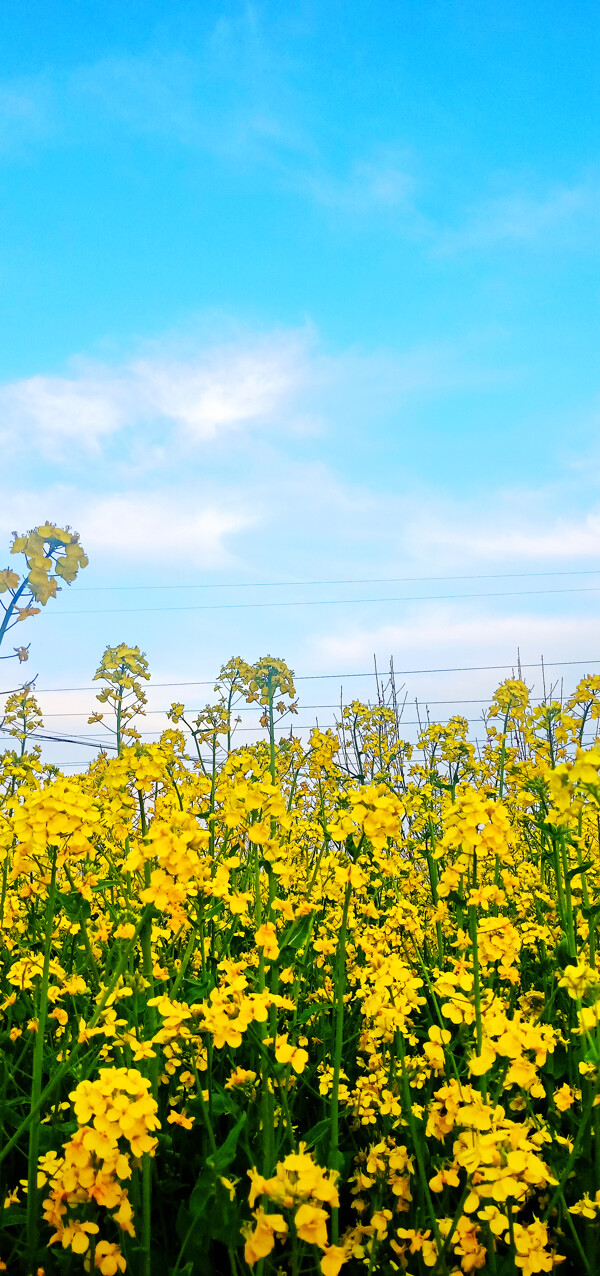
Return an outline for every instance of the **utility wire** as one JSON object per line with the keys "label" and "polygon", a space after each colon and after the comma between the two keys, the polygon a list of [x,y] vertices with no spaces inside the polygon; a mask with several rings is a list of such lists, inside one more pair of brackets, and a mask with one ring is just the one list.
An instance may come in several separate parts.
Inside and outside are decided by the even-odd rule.
{"label": "utility wire", "polygon": [[[28,734],[27,739],[42,740],[53,743],[68,743],[84,747],[92,747],[104,752],[107,748],[117,752],[117,746],[110,741],[99,739],[65,737],[34,732]],[[432,722],[424,720],[401,720],[401,727],[418,727],[425,729],[430,726],[446,726],[450,720]],[[284,725],[276,725],[274,731],[289,733],[291,725],[294,732],[313,730],[317,723],[297,724],[288,723]],[[343,725],[343,723],[334,722],[317,724],[320,731],[333,730]],[[238,727],[234,734],[254,732],[259,730],[258,726]],[[482,717],[465,719],[469,726],[482,723]],[[158,734],[155,732],[140,733],[142,738],[149,738]],[[0,728],[4,733],[9,734],[7,728]],[[424,710],[428,707],[424,705]]]}
{"label": "utility wire", "polygon": [[[394,669],[395,677],[401,677],[428,674],[483,671],[488,672],[498,672],[516,669],[517,661],[499,665],[443,667],[416,669]],[[294,675],[294,682],[305,681],[328,680],[334,679],[338,681],[375,677],[374,669],[364,672],[315,674],[305,675]],[[179,687],[214,686],[217,681],[217,677],[209,679],[153,683],[149,689]],[[544,669],[599,664],[600,658],[560,661],[544,661]],[[92,683],[84,686],[71,687],[35,688],[35,695],[96,690]],[[540,669],[541,661],[521,662],[521,669]],[[382,675],[387,678],[387,670]],[[3,692],[2,694],[12,694],[12,692]]]}
{"label": "utility wire", "polygon": [[[474,699],[464,699],[458,698],[439,700],[432,700],[428,698],[426,702],[428,706],[441,705],[489,704],[489,697]],[[44,712],[44,719],[61,717],[65,718],[88,717],[92,714],[90,709],[86,711],[60,712]],[[326,709],[339,709],[339,702],[331,704],[329,703],[312,705],[308,704],[302,706],[302,711]],[[259,711],[256,705],[248,706],[234,705],[235,713],[255,713]],[[145,709],[143,717],[154,715],[165,715],[169,712],[170,706],[162,709]],[[203,712],[202,708],[190,708],[185,710],[186,717]],[[543,703],[543,698],[537,697],[532,697],[529,703],[534,703],[538,700]]]}
{"label": "utility wire", "polygon": [[[31,739],[42,740],[54,743],[68,743],[87,747],[116,749],[116,746],[109,742],[105,742],[91,739],[67,737],[45,734],[37,732],[27,733],[27,739]],[[9,737],[12,733],[9,728],[0,727],[0,731]]]}
{"label": "utility wire", "polygon": [[[116,751],[116,745],[110,741],[82,737],[78,738],[53,735],[37,732],[27,733],[27,738],[33,740],[42,740],[54,743],[67,743],[84,747],[91,747],[100,750],[110,749]],[[291,725],[297,731],[305,731],[312,730],[316,723],[312,722],[305,724],[294,724],[276,725],[273,730],[288,733]],[[253,732],[258,732],[259,725],[248,727],[238,727],[235,734]],[[333,729],[339,724],[335,723],[319,724],[319,730]],[[142,738],[149,738],[158,734],[155,732],[140,733]],[[412,722],[404,722],[403,726],[415,726],[422,725],[417,721]],[[12,734],[8,728],[0,728],[3,733],[7,735]],[[479,718],[466,720],[470,722],[480,722]],[[442,723],[434,725],[446,725]]]}
{"label": "utility wire", "polygon": [[596,569],[545,571],[547,572],[489,573],[435,576],[409,576],[394,578],[323,579],[306,581],[226,582],[170,584],[87,586],[77,585],[77,592],[98,592],[154,590],[246,588],[280,587],[300,587],[320,585],[331,585],[414,582],[496,579],[538,578],[545,577],[581,576],[600,573],[600,569]]}
{"label": "utility wire", "polygon": [[458,600],[515,597],[600,592],[600,587],[582,587],[575,588],[507,591],[495,591],[449,595],[430,595],[365,598],[279,601],[223,604],[192,604],[172,607],[79,609],[71,611],[55,610],[46,614],[54,618],[66,616],[100,615],[122,615],[192,611],[258,609],[323,606],[343,606],[371,604]]}

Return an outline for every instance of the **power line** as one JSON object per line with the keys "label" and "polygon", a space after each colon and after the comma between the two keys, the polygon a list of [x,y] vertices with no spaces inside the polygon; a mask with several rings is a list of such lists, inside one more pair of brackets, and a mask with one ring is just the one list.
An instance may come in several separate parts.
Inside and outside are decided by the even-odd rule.
{"label": "power line", "polygon": [[[118,747],[110,741],[99,739],[65,737],[34,732],[28,733],[27,738],[33,740],[41,740],[53,743],[68,743],[84,747],[91,747],[101,751],[110,750],[116,752]],[[292,724],[278,725],[274,726],[275,731],[288,733],[292,726],[293,732],[308,731],[318,726],[319,730],[335,730],[344,724],[339,722],[321,723],[312,722],[304,724]],[[441,721],[435,720],[431,721],[425,716],[427,705],[423,704],[424,713],[422,720],[400,720],[401,727],[418,727],[422,730],[430,726],[447,726],[451,720]],[[258,725],[249,727],[238,727],[232,735],[243,733],[258,732]],[[464,719],[469,726],[482,723],[482,717]],[[158,735],[155,732],[140,733],[141,738],[149,738]],[[6,735],[11,734],[4,728],[0,728]]]}
{"label": "power line", "polygon": [[73,611],[55,610],[46,614],[53,617],[95,615],[124,615],[192,611],[258,609],[323,606],[342,606],[371,604],[458,600],[517,597],[529,597],[548,595],[600,592],[600,587],[582,587],[573,588],[511,591],[495,591],[449,595],[429,595],[368,598],[303,600],[221,604],[193,604],[170,607],[131,608],[111,609],[106,608],[90,609],[78,609]]}
{"label": "power line", "polygon": [[[515,669],[517,662],[513,661],[501,665],[441,667],[414,669],[393,669],[396,677],[476,671],[497,672]],[[332,680],[342,681],[351,679],[374,678],[375,674],[372,669],[364,672],[341,672],[321,674],[294,675],[294,682],[305,681]],[[153,683],[149,689],[179,687],[214,686],[217,681],[217,677],[201,680],[186,680],[158,683]],[[544,661],[544,669],[594,665],[600,663],[600,657],[591,659],[560,661]],[[83,686],[71,687],[34,688],[35,695],[98,690],[92,683]],[[541,669],[541,661],[521,662],[520,669]],[[380,678],[386,678],[389,674],[385,670],[380,672]],[[21,688],[14,688],[10,691],[0,693],[7,695]]]}
{"label": "power line", "polygon": [[[27,739],[40,740],[55,743],[68,743],[87,747],[116,749],[116,745],[114,745],[110,742],[106,742],[83,738],[66,737],[46,734],[38,732],[27,733]],[[0,727],[0,731],[5,735],[10,737],[12,733],[9,728]]]}
{"label": "power line", "polygon": [[78,585],[77,592],[96,592],[197,589],[305,587],[319,585],[332,585],[442,581],[555,577],[599,574],[600,569],[591,569],[575,570],[570,569],[557,571],[506,573],[489,573],[435,576],[409,576],[394,578],[323,579],[306,581],[227,582],[170,584],[87,586]]}
{"label": "power line", "polygon": [[[29,740],[41,740],[53,743],[67,743],[84,747],[91,747],[103,751],[107,749],[117,751],[117,745],[107,740],[82,737],[78,738],[53,735],[37,732],[26,733]],[[310,731],[318,724],[314,722],[303,724],[288,723],[284,725],[275,725],[274,731],[289,733],[291,727],[296,731]],[[247,727],[238,727],[232,735],[243,733],[255,732],[259,731],[259,725]],[[319,724],[319,730],[336,729],[340,724],[334,723]],[[416,721],[402,721],[402,726],[415,726],[430,725],[429,722],[420,723]],[[141,738],[149,738],[157,735],[156,731],[140,733]],[[0,728],[3,734],[10,736],[11,732],[6,728]],[[467,723],[480,722],[479,718],[467,719]],[[432,725],[448,725],[444,723],[436,723]]]}
{"label": "power line", "polygon": [[[442,705],[489,704],[489,697],[470,699],[455,698],[439,700],[426,699],[427,706]],[[91,710],[84,711],[62,712],[44,712],[44,719],[55,718],[59,717],[68,719],[91,716]],[[303,711],[326,709],[339,709],[339,702],[332,704],[328,703],[302,706]],[[231,711],[237,713],[255,713],[260,712],[256,706],[247,706],[235,705]],[[167,715],[171,706],[160,709],[146,709],[142,716]],[[202,708],[190,708],[185,710],[186,717],[203,712]],[[537,697],[532,697],[529,703],[543,702],[543,698]]]}

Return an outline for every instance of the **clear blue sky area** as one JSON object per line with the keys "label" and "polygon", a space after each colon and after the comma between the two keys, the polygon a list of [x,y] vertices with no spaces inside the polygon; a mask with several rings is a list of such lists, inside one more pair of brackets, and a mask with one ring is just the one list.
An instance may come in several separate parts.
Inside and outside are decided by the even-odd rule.
{"label": "clear blue sky area", "polygon": [[[0,535],[48,518],[76,526],[92,560],[78,583],[30,624],[31,670],[44,686],[86,685],[106,644],[126,640],[146,649],[158,681],[210,677],[234,652],[253,660],[270,649],[304,672],[346,674],[391,654],[405,668],[504,663],[516,658],[597,659],[600,580],[599,424],[600,14],[597,4],[428,0],[226,3],[4,0],[0,5],[0,437],[3,477]],[[158,608],[304,600],[303,606],[167,612]],[[483,576],[480,581],[369,584],[374,578]],[[476,684],[471,673],[446,679],[448,694],[465,697]],[[359,580],[366,584],[294,586],[297,581]],[[433,684],[421,681],[410,693],[433,697]],[[504,596],[454,599],[461,592]]]}

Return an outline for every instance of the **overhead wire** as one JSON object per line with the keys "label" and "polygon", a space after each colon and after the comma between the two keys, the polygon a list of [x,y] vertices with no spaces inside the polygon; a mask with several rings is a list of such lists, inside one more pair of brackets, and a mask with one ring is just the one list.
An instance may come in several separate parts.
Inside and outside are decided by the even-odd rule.
{"label": "overhead wire", "polygon": [[281,600],[245,603],[217,603],[154,607],[77,609],[72,611],[61,609],[46,613],[53,618],[92,615],[120,615],[200,611],[264,609],[323,606],[362,605],[434,601],[449,601],[490,598],[527,597],[600,592],[600,586],[580,586],[571,588],[556,589],[497,591],[448,595],[437,594],[372,598]]}
{"label": "overhead wire", "polygon": [[78,584],[76,592],[104,592],[189,589],[258,588],[270,587],[277,588],[328,585],[445,581],[466,580],[536,578],[591,575],[600,573],[600,569],[562,569],[555,571],[543,571],[446,575],[409,576],[381,578],[355,578],[323,579],[304,581],[214,582],[184,583],[89,586]]}
{"label": "overhead wire", "polygon": [[[489,704],[489,698],[465,699],[458,697],[449,699],[435,700],[427,698],[427,706],[440,705]],[[58,712],[44,712],[44,718],[69,718],[88,717],[92,711]],[[310,710],[331,709],[339,709],[339,702],[335,703],[312,704],[302,705],[303,712]],[[170,706],[159,709],[145,709],[143,716],[168,715]],[[258,711],[256,706],[235,705],[235,713],[254,713]],[[190,708],[185,710],[186,716],[202,713],[202,708]],[[534,697],[529,701],[533,703],[538,699],[543,702],[542,698]]]}
{"label": "overhead wire", "polygon": [[[464,672],[500,672],[517,668],[517,660],[497,665],[438,667],[415,669],[394,669],[395,677]],[[351,679],[375,678],[375,669],[361,672],[341,672],[318,674],[294,674],[294,682],[330,680],[343,681]],[[180,687],[214,686],[217,681],[216,677],[200,680],[181,680],[166,682],[153,682],[150,689]],[[600,658],[560,661],[543,661],[544,669],[594,665],[600,663]],[[35,688],[35,695],[96,690],[92,683],[81,686],[65,687]],[[520,669],[540,669],[542,661],[520,662]],[[388,669],[380,673],[380,677],[388,677]],[[13,694],[7,691],[0,694]]]}

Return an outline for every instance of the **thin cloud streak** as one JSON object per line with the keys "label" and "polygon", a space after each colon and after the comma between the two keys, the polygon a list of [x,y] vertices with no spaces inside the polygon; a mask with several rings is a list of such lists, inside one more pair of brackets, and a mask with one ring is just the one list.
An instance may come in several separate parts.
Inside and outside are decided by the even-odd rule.
{"label": "thin cloud streak", "polygon": [[509,245],[543,249],[578,248],[583,239],[588,242],[591,234],[598,229],[600,218],[600,183],[596,178],[586,177],[569,185],[557,185],[540,195],[517,189],[473,207],[455,229],[439,226],[432,230],[432,246],[434,253],[444,256],[478,251]]}
{"label": "thin cloud streak", "polygon": [[[600,217],[600,180],[592,169],[543,189],[533,173],[524,179],[502,175],[504,192],[491,198],[481,197],[461,206],[453,197],[445,217],[428,212],[428,197],[443,195],[444,172],[427,172],[426,159],[403,140],[395,145],[376,139],[362,152],[350,157],[344,172],[330,160],[330,144],[320,137],[317,119],[308,127],[305,121],[310,115],[304,93],[295,88],[292,69],[282,70],[277,49],[270,48],[264,32],[248,14],[238,22],[217,22],[200,56],[174,50],[160,54],[152,49],[129,55],[104,57],[63,74],[49,72],[0,84],[0,152],[22,151],[25,145],[105,145],[112,126],[135,137],[154,138],[218,157],[224,164],[263,169],[282,188],[359,228],[367,217],[384,214],[395,233],[418,245],[434,259],[509,247],[572,249],[593,243]],[[485,180],[488,186],[500,179],[492,171]]]}
{"label": "thin cloud streak", "polygon": [[[426,556],[442,551],[449,562],[456,561],[458,552],[461,562],[516,562],[524,564],[541,561],[595,560],[600,564],[600,510],[593,508],[582,516],[556,516],[551,513],[552,500],[541,492],[534,495],[524,493],[521,501],[506,502],[501,495],[495,498],[496,509],[492,513],[471,515],[465,508],[453,515],[448,511],[445,517],[418,517],[408,537],[415,547],[421,545]],[[514,508],[518,504],[531,503],[538,506],[534,517]]]}
{"label": "thin cloud streak", "polygon": [[322,634],[312,640],[311,665],[325,671],[329,668],[342,670],[368,666],[376,652],[381,667],[385,668],[391,653],[398,668],[423,665],[472,665],[501,662],[512,656],[516,663],[518,649],[524,659],[537,659],[542,651],[548,659],[566,659],[595,652],[597,644],[598,622],[595,617],[579,615],[564,617],[526,613],[497,616],[458,615],[456,607],[439,607],[428,604],[426,617],[421,619],[411,616],[401,623],[382,625],[366,629],[357,626],[349,632]]}
{"label": "thin cloud streak", "polygon": [[17,436],[38,438],[43,449],[52,451],[55,444],[75,443],[86,450],[99,451],[103,442],[118,431],[157,419],[182,431],[190,442],[202,443],[216,437],[221,431],[274,422],[301,379],[305,342],[301,334],[276,334],[233,345],[198,350],[195,355],[183,359],[158,352],[115,367],[80,359],[72,359],[73,376],[34,376],[0,388],[0,407],[7,442]]}
{"label": "thin cloud streak", "polygon": [[100,494],[84,493],[65,486],[49,489],[43,494],[22,492],[6,504],[2,516],[0,530],[3,542],[8,541],[10,533],[44,521],[48,516],[64,526],[66,522],[80,532],[82,542],[94,563],[121,564],[124,556],[140,570],[159,571],[163,579],[176,568],[177,574],[239,568],[239,556],[230,545],[232,540],[260,524],[260,514],[241,493],[226,489],[206,493],[191,485],[177,490],[164,487],[147,490]]}
{"label": "thin cloud streak", "polygon": [[[72,446],[98,454],[123,430],[140,434],[148,456],[152,455],[145,427],[157,423],[163,440],[167,429],[179,436],[182,445],[203,445],[228,432],[277,427],[278,432],[313,433],[350,415],[373,419],[399,410],[411,398],[431,400],[443,394],[505,386],[515,379],[515,370],[494,368],[481,363],[481,352],[473,341],[424,343],[405,349],[326,351],[308,324],[304,329],[245,335],[216,346],[201,340],[154,341],[142,355],[111,365],[79,356],[70,359],[70,375],[34,376],[0,387],[0,436],[10,449],[35,439],[46,454]],[[156,453],[162,465],[165,455]]]}

